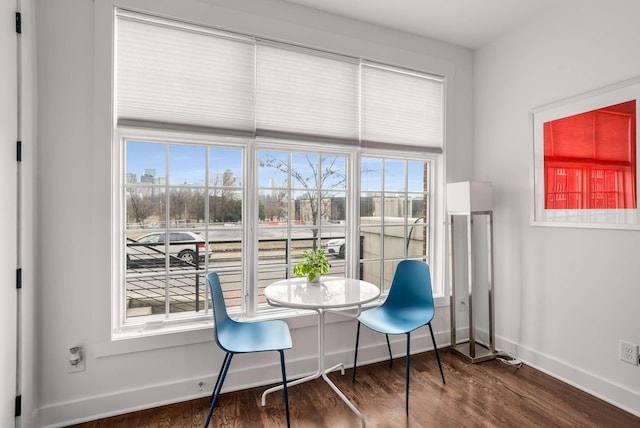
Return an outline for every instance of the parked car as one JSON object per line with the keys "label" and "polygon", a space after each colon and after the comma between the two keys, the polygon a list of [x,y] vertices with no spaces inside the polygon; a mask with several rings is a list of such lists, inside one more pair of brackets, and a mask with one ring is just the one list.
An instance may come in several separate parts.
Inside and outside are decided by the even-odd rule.
{"label": "parked car", "polygon": [[[164,265],[166,246],[165,244],[166,232],[152,232],[144,235],[136,239],[129,238],[127,245],[127,266],[130,267],[154,265]],[[200,235],[196,233],[187,231],[177,231],[175,232],[169,232],[169,254],[171,258],[171,263],[177,262],[186,265],[195,265],[198,256],[201,262],[207,257],[207,249],[206,240]]]}
{"label": "parked car", "polygon": [[332,255],[337,258],[345,258],[345,239],[340,238],[338,239],[332,239],[327,242],[325,252],[330,255]]}

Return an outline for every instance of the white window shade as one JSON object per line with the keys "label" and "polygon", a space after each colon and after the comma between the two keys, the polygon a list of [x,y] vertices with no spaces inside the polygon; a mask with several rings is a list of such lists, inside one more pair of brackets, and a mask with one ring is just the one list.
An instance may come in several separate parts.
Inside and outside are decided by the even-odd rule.
{"label": "white window shade", "polygon": [[362,109],[361,137],[364,145],[371,142],[409,145],[436,148],[443,148],[443,96],[444,84],[441,79],[371,65],[363,64],[361,85]]}
{"label": "white window shade", "polygon": [[258,135],[267,135],[301,137],[309,136],[324,139],[339,139],[352,140],[356,145],[358,138],[358,65],[355,61],[347,62],[329,57],[260,44],[257,49],[256,127]]}
{"label": "white window shade", "polygon": [[192,27],[168,24],[159,19],[148,20],[119,16],[117,22],[116,83],[116,113],[119,124],[152,122],[154,126],[171,127],[175,125],[210,128],[246,132],[254,132],[254,48],[253,41],[233,40]]}

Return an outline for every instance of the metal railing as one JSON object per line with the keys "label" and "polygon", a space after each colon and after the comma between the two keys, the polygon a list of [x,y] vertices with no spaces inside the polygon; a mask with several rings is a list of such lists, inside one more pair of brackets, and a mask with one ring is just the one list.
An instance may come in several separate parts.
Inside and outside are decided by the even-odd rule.
{"label": "metal railing", "polygon": [[[201,241],[171,241],[168,245],[164,243],[140,243],[132,239],[127,245],[127,253],[126,296],[128,317],[143,315],[192,311],[198,312],[206,308],[205,302],[207,298],[205,274],[209,271],[216,271],[220,274],[227,306],[240,306],[243,288],[242,261],[242,242],[238,240],[211,240],[206,243],[206,253],[202,254],[199,248]],[[317,240],[312,237],[287,239],[283,238],[258,240],[259,290],[259,302],[265,302],[262,291],[265,286],[279,279],[288,278],[291,274],[291,267],[302,258],[302,251],[312,247]],[[192,261],[181,259],[171,247],[189,247],[193,245],[195,257]],[[345,270],[344,261],[336,259],[332,263],[332,275],[344,275]],[[320,240],[323,248],[330,239],[344,239],[344,237],[329,237]],[[164,251],[168,246],[169,255]]]}

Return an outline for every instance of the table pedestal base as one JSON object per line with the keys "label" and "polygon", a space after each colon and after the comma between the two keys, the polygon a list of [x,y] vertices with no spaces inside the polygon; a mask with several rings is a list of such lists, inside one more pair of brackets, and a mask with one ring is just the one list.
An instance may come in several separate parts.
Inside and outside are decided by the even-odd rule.
{"label": "table pedestal base", "polygon": [[[329,368],[324,367],[324,309],[316,309],[318,316],[319,333],[318,336],[318,370],[313,374],[287,383],[288,388],[302,383],[322,377],[336,393],[355,414],[360,419],[362,427],[365,428],[365,421],[363,416],[358,410],[340,390],[329,378],[326,374],[340,368],[342,376],[344,373],[344,365],[341,363]],[[264,391],[262,395],[262,406],[266,406],[266,396],[272,392],[283,389],[283,385],[278,385]]]}

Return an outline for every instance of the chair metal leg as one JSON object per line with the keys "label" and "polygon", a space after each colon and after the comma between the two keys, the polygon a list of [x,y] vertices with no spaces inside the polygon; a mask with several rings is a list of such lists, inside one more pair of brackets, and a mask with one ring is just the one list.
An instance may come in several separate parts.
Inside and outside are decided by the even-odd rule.
{"label": "chair metal leg", "polygon": [[212,402],[203,428],[207,428],[211,419],[215,406],[219,397],[219,394],[221,389],[229,367],[234,353],[227,353],[220,372],[218,381],[216,382],[216,386],[214,392]]}
{"label": "chair metal leg", "polygon": [[227,352],[224,359],[220,369],[219,374],[217,378],[216,383],[212,391],[212,395],[211,395],[210,399],[213,400],[215,392],[218,388],[218,386],[222,377],[221,375],[224,368],[227,363],[227,359],[229,359],[231,353]]}
{"label": "chair metal leg", "polygon": [[355,383],[356,374],[357,360],[358,351],[359,337],[361,323],[358,320],[357,327],[356,337],[355,352],[353,368],[352,383]]}
{"label": "chair metal leg", "polygon": [[406,392],[405,390],[406,397],[406,401],[405,408],[406,414],[408,414],[409,404],[409,384],[410,362],[410,332],[408,332],[407,334],[407,338],[406,361]]}
{"label": "chair metal leg", "polygon": [[284,351],[279,349],[281,364],[282,372],[283,386],[283,390],[287,422],[287,427],[290,427],[290,416],[289,411],[288,392],[285,366]]}
{"label": "chair metal leg", "polygon": [[389,338],[389,335],[387,334],[385,334],[387,344],[388,348],[388,350],[390,358],[390,367],[392,367],[392,362],[393,362],[391,350]]}
{"label": "chair metal leg", "polygon": [[444,375],[441,363],[438,352],[438,350],[433,332],[431,323],[428,323],[428,325],[434,348],[436,357],[441,375],[443,382],[443,384],[446,384]]}

